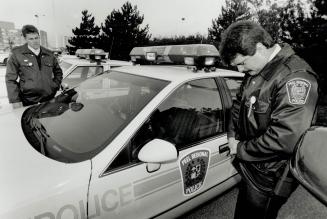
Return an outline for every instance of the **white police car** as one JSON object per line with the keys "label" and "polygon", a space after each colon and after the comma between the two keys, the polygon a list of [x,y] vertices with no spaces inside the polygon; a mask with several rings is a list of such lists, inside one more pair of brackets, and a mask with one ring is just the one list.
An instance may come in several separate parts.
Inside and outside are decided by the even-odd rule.
{"label": "white police car", "polygon": [[[213,69],[211,65],[218,54],[211,45],[183,45],[177,49],[173,46],[164,49],[169,57],[164,57],[158,52],[145,54],[154,64],[159,59],[171,62],[184,56],[186,61],[195,66],[190,68],[182,67],[150,65],[144,66],[125,66],[109,70],[108,74],[101,74],[85,81],[75,88],[65,91],[50,102],[19,109],[3,111],[0,114],[1,131],[0,164],[0,218],[12,219],[23,218],[39,219],[86,218],[172,218],[192,209],[235,185],[239,180],[239,176],[231,164],[232,158],[229,152],[226,133],[227,122],[233,96],[240,84],[243,74],[227,70]],[[169,51],[176,51],[171,56]]]}
{"label": "white police car", "polygon": [[0,52],[0,64],[6,65],[8,60],[9,56],[10,53],[8,52]]}
{"label": "white police car", "polygon": [[129,65],[133,64],[130,62],[118,60],[112,60],[108,59],[108,53],[106,53],[101,49],[78,49],[75,55],[64,55],[59,58],[59,64],[63,71],[63,79],[62,83],[69,87],[73,87],[77,85],[88,78],[108,70],[112,68]]}

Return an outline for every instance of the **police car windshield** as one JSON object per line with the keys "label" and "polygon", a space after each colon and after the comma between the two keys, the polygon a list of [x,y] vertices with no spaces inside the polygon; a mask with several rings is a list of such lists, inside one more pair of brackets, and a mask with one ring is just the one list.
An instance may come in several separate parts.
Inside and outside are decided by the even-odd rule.
{"label": "police car windshield", "polygon": [[67,71],[67,70],[73,65],[64,61],[61,61],[59,64],[63,72]]}
{"label": "police car windshield", "polygon": [[74,89],[72,89],[58,96],[52,101],[31,107],[25,111],[22,120],[23,129],[26,137],[33,147],[47,156],[53,159],[64,162],[77,162],[92,158],[111,142],[148,103],[151,99],[159,93],[168,83],[167,81],[127,74],[113,71],[90,79],[84,82]]}

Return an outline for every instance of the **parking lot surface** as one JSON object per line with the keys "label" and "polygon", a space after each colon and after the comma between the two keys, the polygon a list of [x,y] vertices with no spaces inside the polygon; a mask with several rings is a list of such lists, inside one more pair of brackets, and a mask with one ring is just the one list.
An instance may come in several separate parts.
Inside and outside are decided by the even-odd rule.
{"label": "parking lot surface", "polygon": [[[319,219],[323,219],[327,218],[327,208],[317,200],[301,186],[299,186],[292,195],[287,202],[281,209],[278,216],[278,219],[307,219],[312,218]],[[211,219],[215,218],[224,219],[232,219],[238,193],[238,189],[235,188],[228,191],[221,196],[210,201],[198,208],[181,217],[183,219]]]}

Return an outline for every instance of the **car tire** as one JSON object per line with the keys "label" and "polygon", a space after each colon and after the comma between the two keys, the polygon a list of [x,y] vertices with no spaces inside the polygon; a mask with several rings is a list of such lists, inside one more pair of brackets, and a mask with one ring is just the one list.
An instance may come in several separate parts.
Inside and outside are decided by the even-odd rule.
{"label": "car tire", "polygon": [[5,58],[3,62],[5,66],[6,64],[7,66],[7,60],[9,59]]}

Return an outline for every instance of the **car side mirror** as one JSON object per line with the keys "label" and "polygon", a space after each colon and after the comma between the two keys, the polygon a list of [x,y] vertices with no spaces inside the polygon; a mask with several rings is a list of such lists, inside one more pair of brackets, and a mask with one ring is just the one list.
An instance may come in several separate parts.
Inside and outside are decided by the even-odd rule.
{"label": "car side mirror", "polygon": [[162,163],[166,163],[171,162],[177,160],[177,150],[175,146],[171,143],[167,141],[160,139],[153,139],[153,140],[149,142],[141,148],[140,152],[138,154],[138,159],[146,163],[147,163],[147,168],[148,172],[153,172],[159,169]]}
{"label": "car side mirror", "polygon": [[62,83],[60,86],[61,90],[64,91],[65,91],[69,89],[69,85],[66,83]]}
{"label": "car side mirror", "polygon": [[327,137],[327,127],[312,127],[303,135],[301,139],[298,143],[296,147],[295,152],[291,160],[290,168],[294,176],[310,193],[327,206],[327,174],[326,170],[327,162],[327,147],[326,143]]}

